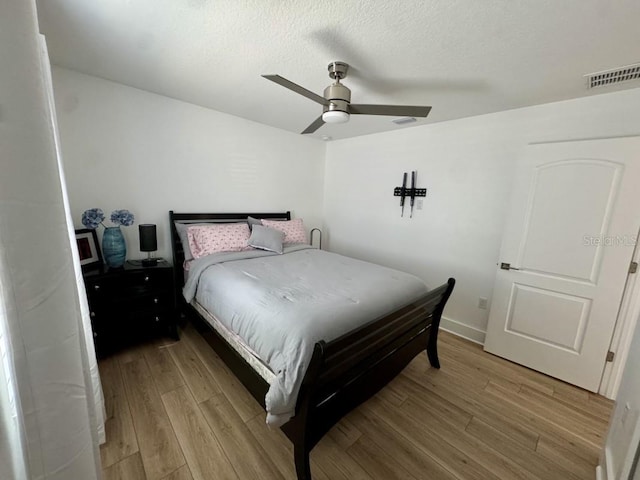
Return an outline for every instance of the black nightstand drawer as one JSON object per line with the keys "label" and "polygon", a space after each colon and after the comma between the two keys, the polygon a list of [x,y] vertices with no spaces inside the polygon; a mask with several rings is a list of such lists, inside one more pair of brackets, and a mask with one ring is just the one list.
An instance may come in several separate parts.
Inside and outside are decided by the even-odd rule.
{"label": "black nightstand drawer", "polygon": [[167,285],[172,283],[173,279],[173,271],[165,270],[166,271],[159,270],[155,271],[143,271],[133,272],[125,277],[125,287],[127,294],[134,296],[148,294],[158,290],[159,289],[166,289]]}
{"label": "black nightstand drawer", "polygon": [[141,312],[136,318],[134,322],[139,323],[140,328],[164,328],[170,320],[170,312],[166,311],[149,311],[145,312]]}
{"label": "black nightstand drawer", "polygon": [[149,267],[138,266],[126,263],[124,268],[89,272],[84,274],[97,353],[101,356],[119,348],[149,337],[168,333],[177,339],[175,296],[173,284],[173,268],[162,260],[157,266]]}
{"label": "black nightstand drawer", "polygon": [[122,279],[119,275],[99,278],[85,279],[85,285],[89,301],[96,301],[100,302],[111,299],[115,293],[122,289]]}
{"label": "black nightstand drawer", "polygon": [[88,298],[96,302],[111,301],[118,298],[129,297],[137,297],[141,295],[152,294],[160,289],[167,290],[168,286],[172,285],[173,279],[172,271],[160,272],[162,271],[146,272],[142,272],[132,272],[126,275],[113,275],[85,280]]}
{"label": "black nightstand drawer", "polygon": [[169,291],[156,291],[149,294],[139,296],[133,300],[128,300],[132,308],[143,310],[149,310],[153,309],[157,310],[162,309],[173,308],[173,292]]}
{"label": "black nightstand drawer", "polygon": [[[95,304],[95,311],[113,311],[117,312],[130,311],[144,311],[154,309],[161,309],[174,308],[173,292],[169,290],[151,290],[143,294],[115,296],[109,299],[101,297],[100,301]],[[90,300],[90,305],[94,305]]]}

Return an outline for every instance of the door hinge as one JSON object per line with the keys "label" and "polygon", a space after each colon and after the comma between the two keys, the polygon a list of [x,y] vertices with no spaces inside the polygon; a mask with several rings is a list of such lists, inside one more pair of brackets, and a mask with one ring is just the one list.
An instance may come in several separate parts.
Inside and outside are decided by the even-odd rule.
{"label": "door hinge", "polygon": [[632,261],[629,268],[629,272],[630,274],[634,274],[637,273],[638,267],[638,262]]}
{"label": "door hinge", "polygon": [[615,353],[611,351],[608,351],[607,354],[606,358],[606,362],[612,362],[614,361]]}

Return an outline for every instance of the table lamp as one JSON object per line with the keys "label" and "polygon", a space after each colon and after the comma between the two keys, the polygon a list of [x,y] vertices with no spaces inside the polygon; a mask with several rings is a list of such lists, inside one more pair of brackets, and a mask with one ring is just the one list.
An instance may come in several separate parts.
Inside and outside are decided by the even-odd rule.
{"label": "table lamp", "polygon": [[156,224],[139,224],[139,233],[140,251],[147,252],[147,258],[142,260],[142,266],[157,266],[157,258],[151,258],[151,252],[157,251],[157,245]]}

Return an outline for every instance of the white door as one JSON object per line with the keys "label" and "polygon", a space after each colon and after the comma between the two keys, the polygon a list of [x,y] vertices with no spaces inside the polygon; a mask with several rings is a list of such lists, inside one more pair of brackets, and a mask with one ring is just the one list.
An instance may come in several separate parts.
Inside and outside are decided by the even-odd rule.
{"label": "white door", "polygon": [[519,161],[499,261],[506,264],[498,267],[484,350],[594,392],[598,390],[640,224],[640,137],[528,145]]}

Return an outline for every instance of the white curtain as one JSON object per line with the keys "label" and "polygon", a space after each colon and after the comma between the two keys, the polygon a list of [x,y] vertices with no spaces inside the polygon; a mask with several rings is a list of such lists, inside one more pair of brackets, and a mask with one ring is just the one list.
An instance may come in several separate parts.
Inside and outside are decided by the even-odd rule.
{"label": "white curtain", "polygon": [[75,236],[75,231],[68,199],[61,152],[60,147],[59,134],[55,112],[55,105],[50,63],[46,43],[45,37],[40,34],[41,60],[43,68],[43,78],[47,92],[54,137],[60,181],[61,192],[65,209],[67,229],[72,250],[72,258],[79,303],[77,314],[79,328],[84,338],[81,342],[83,367],[87,384],[91,390],[88,394],[90,413],[96,426],[95,431],[99,445],[105,443],[106,439],[104,422],[106,415],[103,392],[100,380],[91,324],[90,314]]}
{"label": "white curtain", "polygon": [[0,2],[0,87],[0,479],[19,479],[92,480],[101,478],[98,444],[103,427],[103,404],[80,273],[60,163],[57,153],[55,124],[52,108],[50,73],[39,34],[34,0],[4,1]]}

